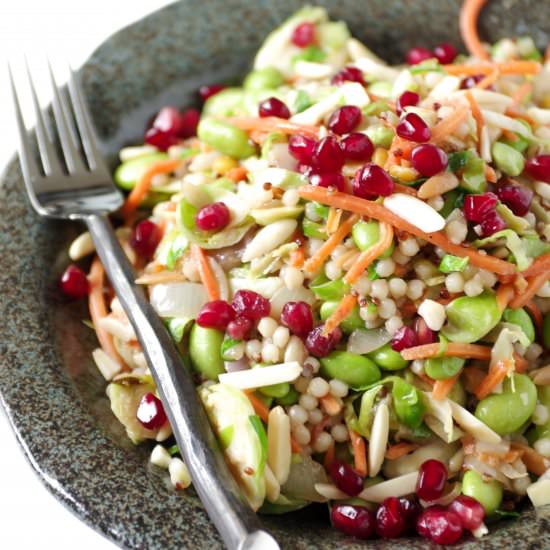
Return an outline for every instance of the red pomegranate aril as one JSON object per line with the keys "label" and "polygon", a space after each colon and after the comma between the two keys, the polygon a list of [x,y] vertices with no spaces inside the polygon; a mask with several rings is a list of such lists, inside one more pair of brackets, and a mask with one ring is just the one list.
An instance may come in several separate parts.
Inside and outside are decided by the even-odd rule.
{"label": "red pomegranate aril", "polygon": [[227,206],[222,202],[216,202],[207,205],[201,208],[196,215],[195,221],[198,228],[204,231],[219,231],[228,225],[230,221],[230,212]]}
{"label": "red pomegranate aril", "polygon": [[397,538],[402,534],[405,528],[405,521],[399,499],[395,497],[388,497],[380,505],[376,513],[376,531],[378,535],[384,538]]}
{"label": "red pomegranate aril", "polygon": [[533,178],[550,184],[550,154],[541,154],[527,160],[525,167],[525,172]]}
{"label": "red pomegranate aril", "polygon": [[339,108],[332,113],[328,121],[328,128],[336,134],[341,135],[352,132],[361,122],[362,116],[361,110],[356,106],[350,105],[346,105]]}
{"label": "red pomegranate aril", "polygon": [[195,109],[189,109],[182,113],[173,107],[163,107],[159,112],[153,121],[151,127],[146,133],[145,138],[146,143],[153,145],[162,150],[166,150],[172,145],[178,142],[180,138],[187,138],[195,135],[200,117],[200,113]]}
{"label": "red pomegranate aril", "polygon": [[342,84],[346,81],[357,82],[365,86],[365,82],[363,74],[361,70],[355,67],[347,66],[340,70],[337,74],[332,77],[331,82],[332,84],[337,86]]}
{"label": "red pomegranate aril", "polygon": [[291,114],[290,111],[284,102],[275,97],[271,97],[259,103],[258,113],[260,117],[272,117],[270,116],[286,119],[290,118]]}
{"label": "red pomegranate aril", "polygon": [[335,137],[331,136],[327,136],[320,140],[316,145],[312,156],[313,165],[319,172],[338,172],[342,167],[345,161],[343,150]]}
{"label": "red pomegranate aril", "polygon": [[215,95],[227,87],[225,85],[217,84],[211,85],[204,85],[199,88],[199,95],[203,101],[207,101],[211,97]]}
{"label": "red pomegranate aril", "polygon": [[491,211],[480,221],[481,236],[485,238],[490,236],[497,232],[504,230],[507,226],[503,218],[495,211]]}
{"label": "red pomegranate aril", "polygon": [[477,194],[469,194],[464,197],[464,215],[467,221],[480,223],[491,211],[494,211],[498,201],[497,197],[494,193],[488,192],[487,193]]}
{"label": "red pomegranate aril", "polygon": [[414,330],[416,334],[417,340],[416,345],[422,345],[434,343],[437,341],[437,336],[435,332],[429,328],[423,318],[417,317],[414,323]]}
{"label": "red pomegranate aril", "polygon": [[482,505],[475,499],[469,496],[464,495],[460,495],[448,506],[448,510],[458,516],[464,528],[472,531],[480,527],[484,520],[485,515],[485,511]]}
{"label": "red pomegranate aril", "polygon": [[404,91],[398,99],[396,103],[396,110],[398,115],[401,115],[404,110],[407,106],[417,106],[420,100],[420,96],[416,92],[410,91]]}
{"label": "red pomegranate aril", "polygon": [[311,165],[312,159],[316,144],[316,141],[310,138],[300,135],[291,135],[288,144],[290,154],[301,163],[307,165]]}
{"label": "red pomegranate aril", "polygon": [[238,340],[242,340],[248,337],[252,328],[253,328],[253,324],[251,320],[245,317],[240,317],[228,323],[226,330],[227,334],[232,338]]}
{"label": "red pomegranate aril", "polygon": [[144,142],[155,147],[161,151],[165,151],[172,146],[178,143],[179,139],[177,135],[158,129],[154,127],[150,127],[146,132],[144,138]]}
{"label": "red pomegranate aril", "polygon": [[366,162],[370,161],[374,151],[374,147],[370,139],[367,135],[360,133],[351,133],[343,138],[340,143],[342,149],[346,160],[358,162]]}
{"label": "red pomegranate aril", "polygon": [[534,194],[529,188],[518,185],[503,185],[497,189],[496,193],[501,202],[510,208],[515,215],[520,216],[524,216],[528,213]]}
{"label": "red pomegranate aril", "polygon": [[138,407],[136,415],[137,419],[146,429],[153,430],[161,428],[167,420],[166,414],[161,401],[152,393],[146,393],[142,397]]}
{"label": "red pomegranate aril", "polygon": [[137,254],[144,258],[148,258],[152,256],[156,249],[162,237],[162,232],[157,224],[150,220],[147,219],[142,221],[135,226],[130,240],[130,244]]}
{"label": "red pomegranate aril", "polygon": [[179,136],[181,129],[181,114],[175,107],[167,106],[161,109],[157,114],[154,119],[151,126],[159,130]]}
{"label": "red pomegranate aril", "polygon": [[463,531],[462,525],[458,516],[452,512],[448,511],[443,508],[438,506],[434,506],[423,511],[418,518],[417,523],[417,532],[421,535],[432,540],[438,544],[452,544],[458,540],[461,536]]}
{"label": "red pomegranate aril", "polygon": [[315,27],[313,23],[309,22],[303,22],[295,27],[292,34],[291,38],[291,42],[295,45],[300,48],[304,48],[314,43],[315,41]]}
{"label": "red pomegranate aril", "polygon": [[332,188],[337,190],[341,192],[346,192],[347,190],[346,179],[341,173],[337,172],[326,172],[321,174],[313,172],[309,174],[309,180],[311,185],[318,186],[326,188]]}
{"label": "red pomegranate aril", "polygon": [[460,88],[463,89],[469,89],[475,87],[479,82],[485,78],[485,74],[478,74],[476,75],[468,76],[461,81]]}
{"label": "red pomegranate aril", "polygon": [[431,132],[429,128],[422,118],[415,113],[409,113],[396,125],[396,133],[402,138],[411,141],[419,143],[428,141],[431,137]]}
{"label": "red pomegranate aril", "polygon": [[269,315],[271,307],[269,301],[261,295],[251,290],[238,290],[234,295],[232,302],[232,305],[238,317],[245,317],[253,321],[257,321]]}
{"label": "red pomegranate aril", "polygon": [[407,52],[406,56],[406,60],[409,65],[415,65],[434,57],[433,53],[429,50],[425,48],[421,47],[413,47]]}
{"label": "red pomegranate aril", "polygon": [[375,527],[375,519],[373,513],[365,507],[361,506],[346,504],[340,504],[334,506],[331,511],[331,520],[334,527],[348,535],[361,539],[367,539],[373,536]]}
{"label": "red pomegranate aril", "polygon": [[458,53],[455,47],[451,43],[445,42],[438,45],[434,48],[433,54],[441,64],[451,64],[456,57]]}
{"label": "red pomegranate aril", "polygon": [[373,163],[368,163],[360,169],[356,173],[352,183],[353,194],[364,199],[374,199],[380,196],[389,196],[394,192],[395,185],[388,173],[379,166]]}
{"label": "red pomegranate aril", "polygon": [[420,467],[416,487],[416,493],[419,498],[429,501],[434,500],[442,496],[448,477],[447,467],[441,461],[433,459],[427,459]]}
{"label": "red pomegranate aril", "polygon": [[446,169],[448,164],[448,158],[445,152],[438,147],[431,144],[423,144],[414,148],[411,155],[412,166],[423,176],[430,177]]}
{"label": "red pomegranate aril", "polygon": [[323,335],[324,325],[322,324],[312,329],[309,333],[305,341],[305,345],[310,354],[319,357],[324,357],[330,353],[336,346],[342,338],[342,330],[338,327],[331,333],[326,336]]}
{"label": "red pomegranate aril", "polygon": [[65,295],[72,299],[80,299],[85,297],[89,294],[90,288],[89,282],[85,273],[76,265],[73,264],[68,266],[60,278],[59,283],[60,288]]}
{"label": "red pomegranate aril", "polygon": [[417,345],[417,336],[414,330],[407,326],[403,326],[395,333],[391,340],[391,346],[393,350],[399,352],[403,350]]}
{"label": "red pomegranate aril", "polygon": [[204,305],[198,315],[196,320],[198,325],[205,328],[212,328],[225,331],[230,322],[235,319],[235,312],[232,306],[227,302],[223,300],[213,300]]}
{"label": "red pomegranate aril", "polygon": [[200,112],[195,109],[188,109],[181,114],[180,137],[185,138],[192,137],[196,135],[197,129],[200,119]]}
{"label": "red pomegranate aril", "polygon": [[408,498],[403,497],[399,498],[400,505],[402,514],[405,522],[405,531],[413,531],[415,528],[417,518],[420,513],[421,509],[418,503]]}
{"label": "red pomegranate aril", "polygon": [[289,328],[290,332],[300,337],[306,337],[313,328],[313,317],[310,305],[305,302],[302,301],[298,302],[287,302],[284,306],[281,315],[281,320],[282,324]]}
{"label": "red pomegranate aril", "polygon": [[355,472],[351,466],[338,460],[334,460],[330,468],[330,475],[336,486],[342,491],[351,496],[356,496],[363,490],[364,480],[360,475]]}

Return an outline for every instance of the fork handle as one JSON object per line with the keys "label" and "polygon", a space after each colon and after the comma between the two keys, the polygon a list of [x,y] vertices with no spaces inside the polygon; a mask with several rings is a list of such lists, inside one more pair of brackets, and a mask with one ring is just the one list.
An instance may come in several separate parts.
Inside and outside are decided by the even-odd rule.
{"label": "fork handle", "polygon": [[148,301],[142,288],[135,284],[135,274],[116,236],[107,216],[91,215],[84,218],[111,284],[137,335],[164,405],[176,440],[192,478],[194,486],[226,546],[231,550],[279,550],[277,542],[266,532],[261,529],[258,519],[245,500],[236,482],[229,471],[196,391],[190,372],[183,366],[173,343],[162,322]]}

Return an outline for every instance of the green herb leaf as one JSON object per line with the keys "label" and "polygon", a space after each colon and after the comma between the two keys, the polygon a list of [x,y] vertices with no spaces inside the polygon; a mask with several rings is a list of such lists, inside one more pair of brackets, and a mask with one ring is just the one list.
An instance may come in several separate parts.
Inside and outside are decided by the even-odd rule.
{"label": "green herb leaf", "polygon": [[313,103],[309,95],[303,90],[298,90],[294,104],[294,109],[295,113],[299,113],[310,107]]}
{"label": "green herb leaf", "polygon": [[265,428],[260,418],[256,415],[249,416],[249,420],[258,436],[260,442],[261,448],[261,456],[258,468],[260,472],[263,472],[265,465],[267,457],[268,442],[266,433]]}
{"label": "green herb leaf", "polygon": [[180,453],[178,445],[174,445],[166,449],[171,456],[174,456]]}
{"label": "green herb leaf", "polygon": [[439,270],[443,273],[460,272],[464,271],[470,260],[466,257],[463,258],[448,254],[446,254],[442,259],[439,266]]}
{"label": "green herb leaf", "polygon": [[183,255],[189,244],[188,240],[182,235],[177,235],[174,239],[167,254],[166,261],[166,265],[169,270],[174,270],[177,260]]}
{"label": "green herb leaf", "polygon": [[230,361],[234,359],[228,354],[229,350],[235,346],[241,343],[241,340],[239,340],[228,337],[223,340],[221,348],[221,357],[226,361]]}
{"label": "green herb leaf", "polygon": [[298,61],[321,62],[325,60],[326,56],[325,52],[316,46],[309,46],[305,48],[300,52],[292,57],[292,64],[294,64]]}

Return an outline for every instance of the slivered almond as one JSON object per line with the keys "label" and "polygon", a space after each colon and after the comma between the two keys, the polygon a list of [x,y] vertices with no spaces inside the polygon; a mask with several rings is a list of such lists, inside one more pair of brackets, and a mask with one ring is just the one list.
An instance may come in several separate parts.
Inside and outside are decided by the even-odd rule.
{"label": "slivered almond", "polygon": [[389,410],[386,403],[382,401],[377,408],[373,422],[369,444],[368,454],[369,472],[370,478],[377,475],[383,463],[387,445],[389,433]]}
{"label": "slivered almond", "polygon": [[422,184],[418,191],[418,197],[422,199],[428,199],[435,196],[441,195],[457,187],[459,183],[458,178],[451,172],[442,172],[431,177]]}
{"label": "slivered almond", "polygon": [[289,475],[292,455],[291,446],[291,442],[290,421],[288,416],[280,405],[270,411],[268,419],[268,428],[267,432],[268,438],[268,464],[279,484],[284,484],[287,480]]}
{"label": "slivered almond", "polygon": [[280,491],[281,487],[279,483],[271,469],[267,463],[264,470],[264,474],[266,485],[266,497],[269,502],[276,502],[280,495]]}

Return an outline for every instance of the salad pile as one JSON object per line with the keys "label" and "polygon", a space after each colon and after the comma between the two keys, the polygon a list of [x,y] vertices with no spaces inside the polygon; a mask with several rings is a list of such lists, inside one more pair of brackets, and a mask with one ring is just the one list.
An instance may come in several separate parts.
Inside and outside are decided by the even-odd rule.
{"label": "salad pile", "polygon": [[[163,107],[145,133],[144,144],[123,149],[114,179],[128,194],[117,233],[150,299],[181,352],[182,367],[194,370],[199,393],[229,465],[254,511],[283,514],[315,503],[328,503],[333,527],[360,538],[397,537],[414,531],[441,544],[452,543],[469,531],[478,538],[489,532],[485,524],[514,514],[526,495],[535,506],[550,503],[550,66],[529,38],[503,39],[489,48],[475,34],[475,2],[465,2],[460,24],[470,56],[461,55],[449,44],[409,50],[404,65],[390,66],[351,36],[345,23],[330,21],[322,7],[304,7],[266,37],[242,86],[204,86],[202,112]],[[61,287],[71,298],[88,297],[92,324],[101,345],[92,354],[105,379],[113,411],[134,443],[157,441],[150,461],[168,469],[175,488],[186,488],[191,482],[133,329],[105,279],[102,264],[94,258],[88,276],[73,263],[62,276]],[[95,252],[89,234],[83,234],[72,244],[68,254],[75,262]]]}

